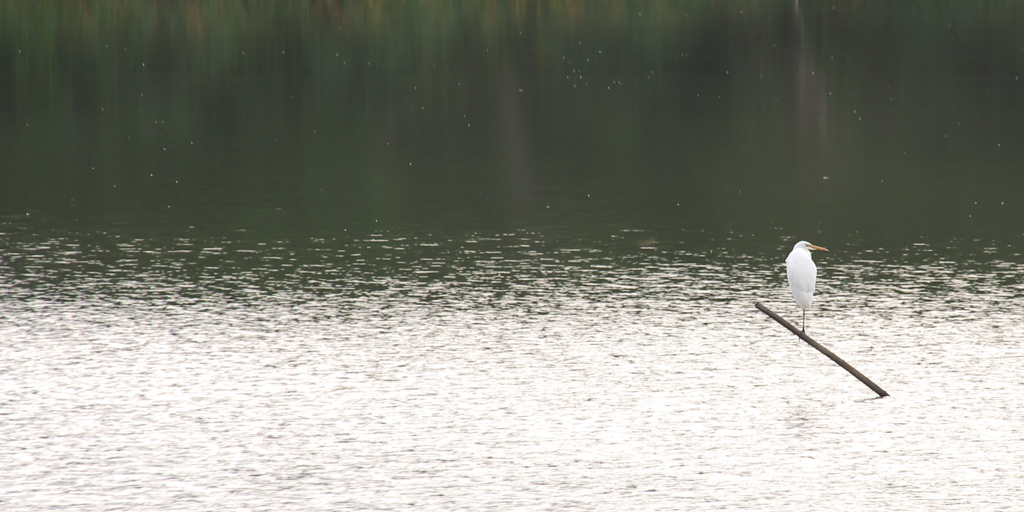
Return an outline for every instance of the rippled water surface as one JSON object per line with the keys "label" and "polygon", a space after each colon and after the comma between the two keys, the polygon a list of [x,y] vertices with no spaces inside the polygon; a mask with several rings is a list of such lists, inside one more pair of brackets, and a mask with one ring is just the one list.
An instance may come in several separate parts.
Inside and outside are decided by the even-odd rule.
{"label": "rippled water surface", "polygon": [[[1024,2],[578,1],[222,1],[214,2],[0,2],[0,511],[388,511],[631,510],[908,511],[1024,509],[1024,322],[1024,143]],[[822,246],[818,291],[807,331],[892,395],[879,396],[753,307],[759,301],[793,322],[801,315],[786,286],[783,260],[801,238]]]}
{"label": "rippled water surface", "polygon": [[641,231],[582,237],[566,232],[373,232],[273,239],[244,233],[212,236],[186,230],[160,237],[139,237],[126,230],[24,230],[10,223],[4,239],[0,294],[0,500],[6,510],[482,510],[539,509],[602,510],[881,510],[992,509],[1016,507],[1024,487],[1024,426],[1020,405],[1024,382],[1022,257],[1018,248],[983,240],[923,240],[902,245],[814,240],[833,251],[817,255],[820,285],[807,330],[893,395],[882,399],[753,308],[755,300],[797,320],[781,267],[791,240],[735,235],[715,239],[694,232],[652,242]]}

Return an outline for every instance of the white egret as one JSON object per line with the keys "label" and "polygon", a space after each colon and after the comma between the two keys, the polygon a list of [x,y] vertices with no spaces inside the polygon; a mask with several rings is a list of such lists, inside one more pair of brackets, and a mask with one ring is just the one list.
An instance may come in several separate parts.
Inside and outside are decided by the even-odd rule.
{"label": "white egret", "polygon": [[801,241],[796,244],[786,260],[788,283],[795,300],[803,311],[803,320],[801,328],[804,332],[806,320],[806,311],[811,308],[816,278],[816,267],[812,259],[810,251],[815,250],[829,251],[828,250],[805,241]]}

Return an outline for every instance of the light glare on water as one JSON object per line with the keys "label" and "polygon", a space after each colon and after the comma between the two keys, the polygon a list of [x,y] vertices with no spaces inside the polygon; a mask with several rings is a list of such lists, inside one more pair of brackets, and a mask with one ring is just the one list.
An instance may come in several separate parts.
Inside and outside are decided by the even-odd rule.
{"label": "light glare on water", "polygon": [[[0,510],[106,510],[985,510],[1018,508],[1022,491],[1022,257],[1024,101],[1024,4],[1017,2],[331,2],[0,2]],[[801,238],[825,245],[807,332],[893,395],[882,399],[753,308],[758,301],[792,321],[801,315],[786,286],[784,257]]]}
{"label": "light glare on water", "polygon": [[430,510],[580,509],[856,509],[901,510],[1010,506],[1018,499],[1021,459],[1021,329],[1010,320],[1021,307],[1020,284],[991,278],[990,269],[1012,270],[1002,250],[963,264],[935,258],[909,265],[887,252],[819,258],[820,287],[807,330],[894,395],[883,400],[752,308],[759,299],[790,318],[799,312],[784,286],[785,240],[762,241],[772,261],[743,252],[759,244],[662,242],[656,250],[638,249],[626,232],[606,240],[582,240],[551,234],[521,232],[491,236],[408,234],[282,242],[180,237],[157,242],[110,234],[17,237],[7,243],[3,287],[3,407],[0,499],[9,510],[95,509]]}

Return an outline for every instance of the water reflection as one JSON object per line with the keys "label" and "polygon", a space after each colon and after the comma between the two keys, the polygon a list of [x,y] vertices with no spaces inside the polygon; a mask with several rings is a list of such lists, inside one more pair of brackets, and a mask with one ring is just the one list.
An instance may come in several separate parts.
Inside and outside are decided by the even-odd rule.
{"label": "water reflection", "polygon": [[[861,232],[901,236],[997,236],[1015,232],[1022,204],[1011,191],[1019,189],[1020,125],[1014,115],[1023,100],[1015,39],[1020,6],[1009,2],[969,11],[947,6],[844,6],[790,2],[723,4],[613,1],[597,7],[527,2],[513,6],[459,2],[406,6],[337,2],[275,6],[227,2],[218,10],[190,5],[79,5],[60,10],[47,3],[14,3],[0,7],[6,75],[0,153],[6,163],[0,214],[45,214],[67,219],[174,218],[180,226],[247,227],[260,221],[361,229],[421,226],[495,231],[572,224],[715,229]],[[45,22],[48,30],[25,30]]]}
{"label": "water reflection", "polygon": [[[1021,283],[1020,107],[1018,4],[712,3],[614,0],[600,3],[516,2],[90,3],[0,2],[0,329],[0,502],[18,509],[506,510],[511,509],[649,510],[1014,508],[1021,488]],[[752,308],[758,300],[792,320],[800,313],[785,286],[783,258],[799,237],[829,246],[808,331],[894,395],[882,400]]]}
{"label": "water reflection", "polygon": [[[221,237],[185,232],[165,237],[140,237],[130,232],[19,232],[14,226],[4,240],[2,353],[4,412],[0,433],[6,499],[16,499],[27,510],[64,506],[166,510],[217,502],[219,507],[296,510],[352,508],[474,509],[551,506],[589,510],[616,508],[762,509],[789,502],[809,511],[833,503],[893,509],[942,508],[963,498],[995,507],[1015,504],[1020,455],[1021,328],[1012,320],[1023,304],[1015,248],[969,240],[927,241],[894,248],[832,250],[819,264],[821,287],[809,331],[894,394],[887,400],[865,400],[874,394],[752,308],[761,299],[791,319],[799,312],[784,286],[782,262],[791,240],[734,235],[728,241],[660,240],[653,250],[635,246],[647,233],[622,231],[607,237],[583,237],[540,231],[497,233],[375,232],[276,240],[245,233]],[[808,495],[805,483],[813,477],[819,491]]]}

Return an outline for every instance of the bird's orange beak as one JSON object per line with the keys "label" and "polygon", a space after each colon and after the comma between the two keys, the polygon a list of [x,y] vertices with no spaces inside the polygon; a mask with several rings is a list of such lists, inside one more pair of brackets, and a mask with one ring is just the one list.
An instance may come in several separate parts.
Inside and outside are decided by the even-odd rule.
{"label": "bird's orange beak", "polygon": [[817,246],[810,244],[808,244],[810,249],[817,250],[825,251],[828,252],[828,249],[827,249],[823,247]]}

